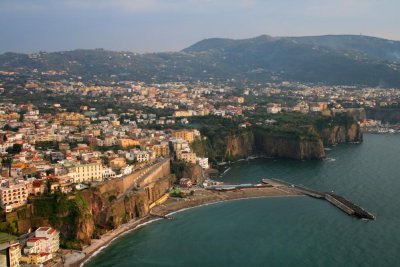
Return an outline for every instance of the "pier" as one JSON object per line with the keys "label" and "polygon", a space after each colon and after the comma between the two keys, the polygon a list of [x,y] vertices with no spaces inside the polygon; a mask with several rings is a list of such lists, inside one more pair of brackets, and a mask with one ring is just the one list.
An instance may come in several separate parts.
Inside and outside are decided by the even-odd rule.
{"label": "pier", "polygon": [[303,186],[296,185],[274,178],[268,179],[262,179],[263,184],[269,184],[273,186],[279,186],[290,187],[298,192],[311,197],[319,199],[323,199],[327,201],[341,210],[347,214],[361,219],[366,219],[375,220],[375,216],[361,207],[342,197],[338,195],[331,193],[325,192],[321,192],[307,188]]}
{"label": "pier", "polygon": [[150,210],[149,215],[154,217],[157,218],[172,220],[174,219],[174,217],[167,215],[165,215],[153,213],[152,213]]}

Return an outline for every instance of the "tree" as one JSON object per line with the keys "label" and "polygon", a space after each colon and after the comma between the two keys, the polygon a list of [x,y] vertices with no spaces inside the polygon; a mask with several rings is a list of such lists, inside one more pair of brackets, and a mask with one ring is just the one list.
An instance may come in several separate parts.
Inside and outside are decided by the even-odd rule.
{"label": "tree", "polygon": [[20,144],[13,144],[13,146],[8,148],[6,151],[7,152],[10,154],[19,154],[22,150],[22,145]]}

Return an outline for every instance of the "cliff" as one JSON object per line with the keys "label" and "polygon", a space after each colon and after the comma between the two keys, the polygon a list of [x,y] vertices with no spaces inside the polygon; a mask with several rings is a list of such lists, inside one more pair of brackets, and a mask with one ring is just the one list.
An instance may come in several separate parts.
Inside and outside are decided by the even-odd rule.
{"label": "cliff", "polygon": [[78,232],[75,238],[89,244],[91,238],[99,235],[102,231],[119,227],[122,224],[134,219],[142,218],[149,214],[149,206],[167,192],[175,179],[171,176],[170,161],[165,160],[155,165],[119,179],[112,180],[101,185],[82,192],[83,197],[89,208],[91,219],[85,220],[81,218]]}
{"label": "cliff", "polygon": [[196,184],[202,180],[202,167],[196,164],[187,164],[187,168],[183,171],[183,173],[182,177],[187,178],[188,178],[193,182],[191,183],[196,183]]}
{"label": "cliff", "polygon": [[254,133],[251,131],[246,131],[239,134],[231,136],[226,136],[225,139],[226,146],[224,158],[229,160],[230,159],[244,158],[250,156],[254,154],[256,150],[256,147],[254,137]]}
{"label": "cliff", "polygon": [[301,160],[316,159],[323,159],[325,156],[322,140],[319,139],[315,140],[303,140],[296,138],[288,138],[277,136],[270,135],[267,133],[258,130],[255,134],[255,142],[257,150],[270,157],[288,158]]}
{"label": "cliff", "polygon": [[211,162],[226,161],[230,161],[254,155],[264,155],[272,157],[296,159],[304,160],[309,159],[322,159],[325,157],[324,146],[350,142],[362,142],[362,132],[358,124],[350,117],[345,117],[337,116],[335,117],[323,118],[314,125],[299,127],[276,129],[272,128],[253,127],[238,131],[231,134],[214,134],[219,132],[216,130],[212,136],[207,136],[207,141],[203,140],[192,146],[193,151],[203,156],[209,157]]}
{"label": "cliff", "polygon": [[333,145],[342,143],[353,142],[361,142],[363,139],[363,137],[361,129],[358,124],[354,123],[350,125],[347,125],[335,126],[328,128],[326,128],[322,129],[320,134],[322,139],[325,146],[329,145]]}
{"label": "cliff", "polygon": [[149,206],[167,192],[171,186],[175,178],[171,176],[170,161],[167,159],[152,166],[135,172],[122,178],[112,180],[79,192],[72,196],[68,196],[60,193],[49,196],[36,197],[31,199],[32,203],[21,209],[7,214],[0,225],[7,231],[15,234],[28,232],[29,229],[33,229],[43,226],[51,226],[60,230],[62,245],[68,247],[78,248],[85,244],[89,244],[92,238],[100,235],[106,231],[115,228],[128,221],[145,217],[149,212]]}
{"label": "cliff", "polygon": [[[92,220],[88,220],[80,225],[80,230],[77,234],[76,239],[81,240],[85,243],[90,243],[90,238],[98,236],[98,231],[118,228],[122,224],[134,219],[139,219],[144,217],[149,214],[149,205],[157,200],[166,193],[171,186],[173,181],[171,176],[167,176],[142,189],[130,191],[118,198],[114,198],[114,195],[107,193],[101,193],[101,191],[97,189],[91,190],[86,190],[83,195],[90,209]],[[109,186],[112,187],[112,182]]]}

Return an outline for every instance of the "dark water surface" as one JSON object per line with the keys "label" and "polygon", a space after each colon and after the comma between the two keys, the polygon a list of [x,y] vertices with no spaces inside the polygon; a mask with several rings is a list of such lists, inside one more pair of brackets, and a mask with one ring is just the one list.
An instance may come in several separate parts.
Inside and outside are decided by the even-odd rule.
{"label": "dark water surface", "polygon": [[296,161],[265,159],[260,159],[235,163],[221,179],[228,183],[258,183],[262,177],[274,177],[323,191],[333,191],[351,200],[376,215],[377,221],[365,221],[352,218],[326,202],[306,197],[277,197],[231,201],[189,210],[174,215],[176,220],[162,220],[143,227],[118,239],[88,262],[85,266],[258,266],[400,266],[400,157],[400,135],[365,135],[363,144],[340,145],[327,152],[328,160],[320,162],[316,161]]}

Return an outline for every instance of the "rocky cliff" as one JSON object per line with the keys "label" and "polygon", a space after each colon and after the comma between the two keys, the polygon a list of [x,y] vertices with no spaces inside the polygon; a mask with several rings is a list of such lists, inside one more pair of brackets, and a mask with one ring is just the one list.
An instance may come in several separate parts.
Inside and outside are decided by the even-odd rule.
{"label": "rocky cliff", "polygon": [[[141,189],[128,192],[117,198],[113,195],[112,191],[104,193],[97,189],[90,190],[86,190],[83,195],[84,198],[90,208],[91,220],[83,221],[79,226],[80,231],[77,234],[76,239],[81,240],[85,243],[89,243],[91,238],[99,234],[94,230],[103,229],[113,229],[133,219],[138,219],[148,215],[150,204],[157,200],[168,191],[172,184],[173,180],[171,176],[166,177],[158,180],[152,184]],[[112,182],[108,185],[112,188]]]}
{"label": "rocky cliff", "polygon": [[187,164],[187,168],[184,171],[182,177],[191,179],[192,183],[197,183],[201,181],[202,179],[202,167],[196,164]]}
{"label": "rocky cliff", "polygon": [[251,131],[246,131],[239,134],[225,137],[226,148],[224,158],[229,159],[244,158],[255,154],[256,148],[254,137],[254,133]]}
{"label": "rocky cliff", "polygon": [[255,134],[255,142],[257,150],[266,155],[271,157],[288,158],[301,160],[312,159],[321,159],[325,157],[324,149],[323,145],[322,140],[306,140],[286,138],[277,136],[270,135],[261,131],[257,131]]}
{"label": "rocky cliff", "polygon": [[209,143],[199,144],[193,148],[195,152],[202,151],[200,152],[212,160],[219,161],[225,161],[234,160],[260,154],[272,157],[299,159],[322,159],[325,157],[324,146],[350,142],[362,142],[362,132],[358,124],[354,122],[336,123],[328,123],[323,127],[319,129],[312,127],[307,130],[309,134],[302,135],[295,132],[272,132],[267,129],[257,128],[253,128],[247,129],[235,134],[215,137]]}
{"label": "rocky cliff", "polygon": [[342,143],[353,142],[360,142],[363,140],[363,136],[362,131],[358,124],[354,123],[355,124],[347,125],[335,126],[328,128],[324,128],[320,133],[320,135],[322,139],[325,146],[338,144]]}
{"label": "rocky cliff", "polygon": [[92,238],[98,236],[108,230],[113,229],[128,221],[141,218],[149,214],[149,205],[156,201],[168,191],[175,179],[170,173],[170,160],[165,160],[150,167],[138,171],[125,177],[105,182],[98,186],[81,191],[72,196],[68,196],[60,193],[50,196],[32,198],[31,203],[24,208],[14,212],[7,213],[0,227],[9,228],[13,234],[26,233],[29,229],[33,229],[43,226],[51,226],[61,231],[62,245],[77,248],[85,244],[89,244]]}

